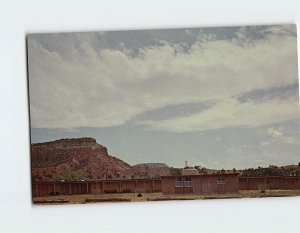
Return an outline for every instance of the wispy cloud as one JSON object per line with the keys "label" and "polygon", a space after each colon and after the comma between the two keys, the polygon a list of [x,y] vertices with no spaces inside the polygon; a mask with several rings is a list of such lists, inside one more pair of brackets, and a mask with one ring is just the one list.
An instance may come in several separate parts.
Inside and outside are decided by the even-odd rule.
{"label": "wispy cloud", "polygon": [[175,132],[189,132],[209,130],[238,126],[239,127],[253,127],[265,125],[299,118],[298,99],[296,97],[283,100],[273,100],[259,103],[255,103],[251,101],[247,102],[240,102],[236,99],[232,98],[217,100],[215,105],[208,109],[192,115],[181,117],[175,117],[170,119],[158,121],[146,121],[139,123],[146,126],[150,129]]}

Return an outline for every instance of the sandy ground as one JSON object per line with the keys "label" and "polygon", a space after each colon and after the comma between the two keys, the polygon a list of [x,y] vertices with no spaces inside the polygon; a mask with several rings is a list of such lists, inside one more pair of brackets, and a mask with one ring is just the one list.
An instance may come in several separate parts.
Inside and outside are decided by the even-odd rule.
{"label": "sandy ground", "polygon": [[35,204],[78,204],[93,203],[116,202],[126,202],[130,201],[132,202],[155,201],[180,200],[188,200],[211,199],[216,199],[239,198],[251,198],[272,197],[276,197],[295,196],[300,195],[300,190],[267,190],[264,192],[253,190],[248,191],[241,191],[237,194],[219,194],[206,196],[202,195],[187,194],[185,195],[162,195],[162,193],[142,193],[142,196],[140,197],[135,193],[109,194],[105,194],[93,195],[89,194],[85,195],[70,195],[58,196],[36,197],[32,199]]}

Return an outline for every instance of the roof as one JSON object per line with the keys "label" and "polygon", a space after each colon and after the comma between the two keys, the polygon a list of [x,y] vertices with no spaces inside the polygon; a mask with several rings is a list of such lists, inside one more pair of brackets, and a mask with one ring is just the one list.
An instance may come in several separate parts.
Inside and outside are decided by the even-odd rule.
{"label": "roof", "polygon": [[162,180],[159,178],[138,178],[134,179],[106,179],[88,180],[75,180],[71,181],[63,180],[65,181],[59,180],[44,180],[32,181],[32,183],[86,183],[103,182],[114,182],[135,181],[151,181]]}
{"label": "roof", "polygon": [[242,176],[238,178],[241,179],[258,179],[273,178],[300,178],[300,176],[298,175],[294,176]]}

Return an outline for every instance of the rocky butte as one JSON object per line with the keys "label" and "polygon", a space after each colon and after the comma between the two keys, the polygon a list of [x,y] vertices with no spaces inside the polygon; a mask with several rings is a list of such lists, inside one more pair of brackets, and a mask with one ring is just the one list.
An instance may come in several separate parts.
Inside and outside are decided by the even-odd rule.
{"label": "rocky butte", "polygon": [[169,174],[170,170],[168,166],[164,164],[144,164],[136,166],[131,166],[127,163],[115,157],[108,154],[107,148],[97,143],[94,138],[79,138],[75,139],[62,139],[48,142],[31,144],[32,180],[85,180],[108,179],[148,178],[156,177]]}
{"label": "rocky butte", "polygon": [[68,179],[72,180],[89,179],[123,178],[128,178],[132,176],[132,170],[130,165],[119,159],[109,155],[108,154],[107,148],[97,143],[95,139],[91,138],[79,138],[77,139],[62,139],[49,142],[32,144],[31,149],[32,177],[35,180],[47,180]]}

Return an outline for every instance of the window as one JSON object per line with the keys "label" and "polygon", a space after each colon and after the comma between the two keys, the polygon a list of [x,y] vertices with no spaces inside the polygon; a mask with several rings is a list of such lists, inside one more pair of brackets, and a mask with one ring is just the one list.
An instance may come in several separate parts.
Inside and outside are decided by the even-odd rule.
{"label": "window", "polygon": [[224,176],[220,176],[217,181],[217,184],[220,185],[224,185],[225,183],[225,177]]}
{"label": "window", "polygon": [[192,187],[192,181],[190,176],[186,176],[188,177],[177,177],[175,185],[177,187]]}
{"label": "window", "polygon": [[184,186],[187,187],[192,187],[192,182],[191,177],[185,177]]}
{"label": "window", "polygon": [[177,179],[175,185],[177,187],[183,187],[183,181],[182,177],[177,177]]}

